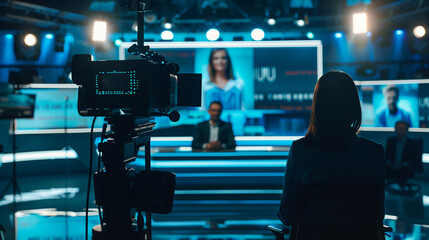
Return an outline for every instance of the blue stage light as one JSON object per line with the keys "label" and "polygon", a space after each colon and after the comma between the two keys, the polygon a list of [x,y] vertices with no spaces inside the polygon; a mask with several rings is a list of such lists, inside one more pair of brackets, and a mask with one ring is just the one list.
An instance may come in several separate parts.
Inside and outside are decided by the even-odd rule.
{"label": "blue stage light", "polygon": [[398,35],[403,35],[404,33],[404,31],[400,29],[399,29],[395,31],[395,34]]}
{"label": "blue stage light", "polygon": [[114,43],[115,43],[115,46],[120,47],[118,46],[122,46],[120,45],[124,42],[123,41],[122,39],[116,39]]}
{"label": "blue stage light", "polygon": [[13,39],[13,35],[11,34],[6,34],[5,37],[7,39]]}
{"label": "blue stage light", "polygon": [[344,35],[340,32],[336,32],[338,33],[335,33],[335,38],[342,38],[343,36]]}
{"label": "blue stage light", "polygon": [[312,32],[308,32],[307,34],[307,38],[310,39],[314,39],[314,34]]}
{"label": "blue stage light", "polygon": [[45,35],[45,38],[48,39],[53,39],[54,37],[54,35],[49,33]]}

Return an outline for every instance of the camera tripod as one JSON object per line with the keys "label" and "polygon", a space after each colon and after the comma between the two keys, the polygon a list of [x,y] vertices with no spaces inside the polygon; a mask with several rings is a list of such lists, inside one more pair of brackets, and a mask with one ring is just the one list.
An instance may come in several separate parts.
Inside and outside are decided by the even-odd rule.
{"label": "camera tripod", "polygon": [[[102,154],[102,160],[106,168],[94,174],[94,179],[95,197],[97,205],[102,206],[103,210],[102,222],[93,228],[93,239],[137,239],[152,240],[151,212],[165,214],[171,212],[174,194],[175,182],[175,175],[169,172],[151,171],[150,139],[155,123],[148,118],[137,119],[131,116],[113,116],[106,119],[112,128],[112,133],[108,135],[108,140],[99,144],[99,150]],[[135,160],[140,146],[145,146],[145,170],[139,173],[135,173],[132,169],[127,169],[126,164]],[[141,214],[145,212],[145,220]],[[135,219],[135,213],[137,213],[137,219]]]}

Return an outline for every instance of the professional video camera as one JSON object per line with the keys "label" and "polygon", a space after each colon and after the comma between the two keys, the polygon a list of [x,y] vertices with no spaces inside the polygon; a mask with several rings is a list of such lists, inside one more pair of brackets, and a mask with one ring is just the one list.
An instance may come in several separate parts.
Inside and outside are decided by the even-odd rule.
{"label": "professional video camera", "polygon": [[[179,65],[167,60],[161,55],[152,50],[147,46],[143,46],[143,39],[139,39],[139,43],[129,47],[128,52],[135,55],[140,55],[142,59],[132,60],[92,61],[92,56],[88,54],[74,55],[72,61],[72,78],[74,83],[79,85],[78,110],[81,116],[110,116],[118,114],[149,117],[168,115],[173,122],[178,120],[178,113],[168,114],[173,107],[201,107],[201,74],[179,74]],[[130,1],[130,10],[136,9],[133,5],[135,1]],[[152,3],[146,3],[146,6],[152,6]]]}
{"label": "professional video camera", "polygon": [[[135,55],[140,55],[142,59],[132,60],[93,61],[91,55],[83,54],[73,56],[72,63],[72,81],[79,86],[78,99],[78,111],[81,116],[105,116],[107,121],[111,126],[111,131],[105,135],[103,126],[102,140],[98,147],[105,168],[97,171],[94,176],[95,199],[99,209],[103,208],[103,212],[100,216],[100,224],[93,227],[93,239],[138,239],[151,240],[151,212],[165,214],[171,212],[175,186],[175,176],[172,172],[151,171],[150,140],[155,124],[152,120],[151,116],[169,116],[171,121],[178,121],[180,116],[176,111],[172,111],[173,107],[201,106],[201,74],[179,74],[179,65],[169,61],[143,44],[144,12],[152,9],[153,0],[129,0],[129,11],[138,11],[138,43],[129,48],[128,52]],[[141,146],[145,148],[145,171],[137,173],[130,169],[126,168],[126,164],[135,160]],[[142,212],[146,212],[146,219],[142,217]]]}

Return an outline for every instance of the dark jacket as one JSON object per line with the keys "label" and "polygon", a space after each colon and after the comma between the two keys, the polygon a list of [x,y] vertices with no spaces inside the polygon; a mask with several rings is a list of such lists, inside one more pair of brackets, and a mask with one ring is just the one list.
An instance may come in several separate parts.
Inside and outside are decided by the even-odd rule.
{"label": "dark jacket", "polygon": [[[411,169],[421,172],[423,170],[422,161],[422,143],[421,139],[414,139],[407,137],[403,148],[402,157],[402,162],[411,167]],[[388,165],[396,161],[396,157],[397,137],[391,137],[387,139],[386,148],[386,161]]]}
{"label": "dark jacket", "polygon": [[[323,147],[311,145],[306,139],[302,138],[293,142],[289,152],[286,168],[280,208],[278,212],[279,219],[286,225],[293,225],[296,220],[296,210],[298,206],[299,190],[300,186],[307,184],[333,184],[337,183],[348,184],[375,184],[380,186],[384,186],[385,180],[385,172],[384,151],[383,146],[364,138],[353,135],[348,140],[349,150],[345,151],[338,149],[338,151],[330,151]],[[380,218],[384,217],[384,189],[381,189],[379,195]]]}
{"label": "dark jacket", "polygon": [[[210,134],[210,125],[209,121],[205,121],[198,124],[197,125],[195,129],[193,137],[192,148],[197,149],[202,149],[204,144],[209,142]],[[218,134],[219,139],[218,140],[223,144],[225,144],[227,150],[228,149],[234,149],[236,146],[236,144],[231,124],[223,121],[219,120],[219,136]]]}

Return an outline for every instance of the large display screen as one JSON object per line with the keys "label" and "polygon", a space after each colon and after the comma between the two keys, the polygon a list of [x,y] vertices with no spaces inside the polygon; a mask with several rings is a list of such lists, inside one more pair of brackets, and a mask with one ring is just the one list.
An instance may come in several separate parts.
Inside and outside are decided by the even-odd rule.
{"label": "large display screen", "polygon": [[363,116],[362,127],[394,127],[395,123],[400,120],[407,121],[411,128],[427,128],[429,125],[429,80],[425,79],[417,80],[403,80],[381,81],[356,81],[360,95],[362,106]]}
{"label": "large display screen", "polygon": [[[62,132],[66,131],[71,133],[76,132],[89,132],[93,118],[87,117],[82,117],[78,114],[77,107],[78,90],[76,84],[30,84],[27,88],[21,89],[21,93],[26,94],[31,94],[36,96],[34,111],[34,115],[32,119],[17,119],[16,129],[18,133],[28,133],[33,132],[37,133],[50,132]],[[99,118],[94,126],[98,129],[102,127],[103,122],[103,118]]]}
{"label": "large display screen", "polygon": [[[156,118],[157,128],[163,128],[181,125],[193,125],[208,118],[206,111],[211,101],[221,101],[224,110],[221,118],[232,123],[235,135],[297,135],[305,133],[308,125],[314,87],[322,72],[322,46],[320,41],[264,41],[260,42],[171,42],[147,43],[151,48],[162,55],[168,60],[180,64],[180,73],[201,73],[203,81],[202,86],[202,108],[184,109],[179,110],[182,119],[177,123],[172,123],[166,118]],[[126,50],[134,43],[124,43],[120,48],[120,59],[137,59],[140,57],[129,54]]]}

